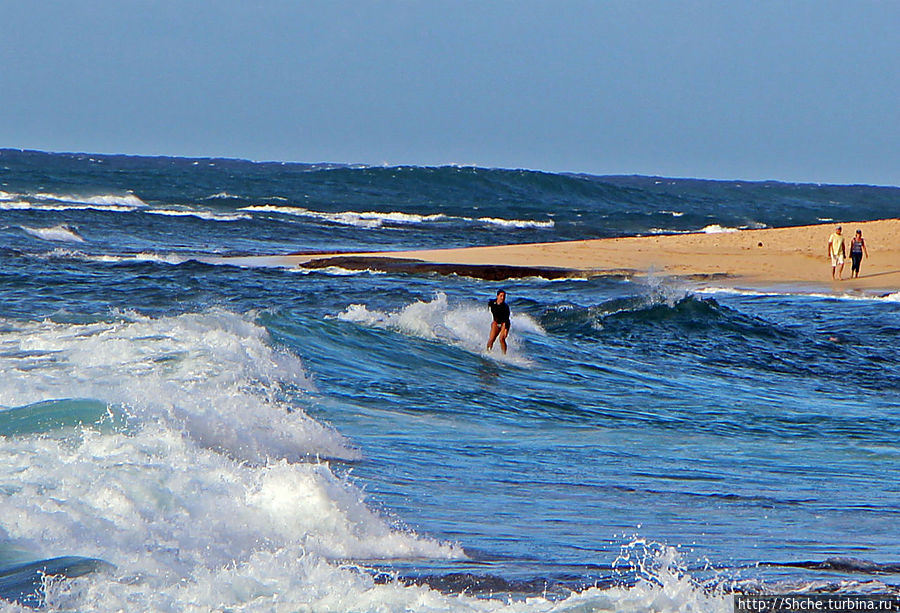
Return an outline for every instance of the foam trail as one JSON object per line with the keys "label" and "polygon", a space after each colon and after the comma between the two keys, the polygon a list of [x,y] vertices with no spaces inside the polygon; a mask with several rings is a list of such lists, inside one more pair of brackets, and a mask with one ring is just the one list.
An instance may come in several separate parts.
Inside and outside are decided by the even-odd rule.
{"label": "foam trail", "polygon": [[81,243],[85,242],[83,238],[67,226],[63,225],[58,225],[48,228],[38,228],[26,226],[21,226],[21,229],[31,236],[47,241],[68,242],[76,242]]}

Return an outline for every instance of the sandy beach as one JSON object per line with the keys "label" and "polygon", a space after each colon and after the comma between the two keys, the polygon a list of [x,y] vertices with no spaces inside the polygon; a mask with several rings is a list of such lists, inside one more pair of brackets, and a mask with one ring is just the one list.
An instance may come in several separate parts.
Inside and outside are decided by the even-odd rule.
{"label": "sandy beach", "polygon": [[859,279],[850,279],[850,259],[846,259],[842,281],[832,281],[830,261],[827,256],[826,245],[836,223],[805,226],[705,233],[633,237],[431,250],[346,253],[303,253],[272,257],[228,258],[232,263],[250,265],[271,265],[316,267],[331,266],[417,272],[446,272],[491,279],[499,279],[531,275],[553,276],[622,274],[627,275],[659,274],[754,287],[768,287],[780,285],[800,285],[840,292],[851,290],[882,291],[900,291],[900,218],[863,222],[842,222],[843,232],[848,242],[857,229],[862,229],[870,257],[863,260]]}

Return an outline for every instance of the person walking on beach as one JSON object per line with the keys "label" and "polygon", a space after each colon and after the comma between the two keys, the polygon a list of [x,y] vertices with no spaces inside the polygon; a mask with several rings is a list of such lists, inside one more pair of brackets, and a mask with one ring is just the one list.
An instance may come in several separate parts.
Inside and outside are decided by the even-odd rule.
{"label": "person walking on beach", "polygon": [[510,310],[508,305],[505,301],[506,295],[505,291],[501,289],[497,291],[496,298],[489,301],[489,307],[493,317],[487,348],[488,351],[492,350],[494,342],[499,339],[500,344],[503,354],[507,354],[507,345],[506,341],[510,328]]}
{"label": "person walking on beach", "polygon": [[867,249],[862,234],[862,230],[858,229],[857,228],[855,237],[851,241],[850,249],[851,267],[851,278],[859,278],[860,264],[864,254],[867,259],[868,257]]}
{"label": "person walking on beach", "polygon": [[834,233],[829,237],[828,246],[828,255],[830,256],[832,265],[832,279],[835,280],[835,272],[837,268],[837,280],[842,280],[842,273],[844,265],[844,261],[846,254],[845,237],[842,236],[842,230],[841,226],[837,226]]}

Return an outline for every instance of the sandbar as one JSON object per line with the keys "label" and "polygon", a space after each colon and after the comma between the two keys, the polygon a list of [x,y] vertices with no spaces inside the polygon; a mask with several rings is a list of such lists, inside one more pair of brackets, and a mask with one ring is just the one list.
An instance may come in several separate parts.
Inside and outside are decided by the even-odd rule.
{"label": "sandbar", "polygon": [[351,269],[366,269],[399,272],[437,272],[497,280],[528,276],[558,277],[608,275],[638,276],[659,275],[700,280],[719,285],[758,287],[789,285],[821,289],[837,293],[857,290],[869,292],[894,292],[900,290],[900,218],[862,222],[841,222],[849,256],[849,242],[857,228],[862,230],[870,256],[862,261],[859,279],[850,279],[850,258],[846,260],[841,281],[831,280],[831,264],[827,254],[827,242],[837,223],[790,227],[611,238],[553,242],[425,250],[331,253],[302,253],[266,257],[226,258],[235,264],[316,267],[338,266]]}

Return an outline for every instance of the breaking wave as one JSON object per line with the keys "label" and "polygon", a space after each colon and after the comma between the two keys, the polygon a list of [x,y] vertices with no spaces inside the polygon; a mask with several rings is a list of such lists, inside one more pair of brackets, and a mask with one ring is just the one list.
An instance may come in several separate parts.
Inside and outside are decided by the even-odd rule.
{"label": "breaking wave", "polygon": [[81,243],[85,242],[83,238],[67,226],[61,224],[47,228],[38,228],[26,226],[21,226],[21,229],[31,236],[47,241],[66,242],[74,242]]}
{"label": "breaking wave", "polygon": [[506,219],[488,217],[474,218],[448,215],[439,213],[425,215],[400,212],[377,212],[373,211],[361,212],[352,211],[332,212],[317,211],[299,207],[264,205],[254,205],[237,209],[242,211],[277,214],[318,219],[337,224],[366,228],[380,228],[386,225],[403,225],[451,221],[483,224],[514,228],[550,228],[554,226],[554,221],[541,221]]}
{"label": "breaking wave", "polygon": [[517,332],[509,337],[509,355],[499,356],[499,350],[496,346],[493,352],[487,353],[485,346],[486,330],[490,328],[491,316],[487,306],[470,303],[451,305],[443,292],[438,292],[430,302],[417,301],[393,311],[370,310],[365,304],[352,304],[336,317],[341,320],[379,328],[394,330],[420,338],[442,342],[479,355],[490,356],[497,359],[526,364],[530,363],[524,353],[522,334],[544,334],[540,324],[526,314],[512,314],[510,327]]}

